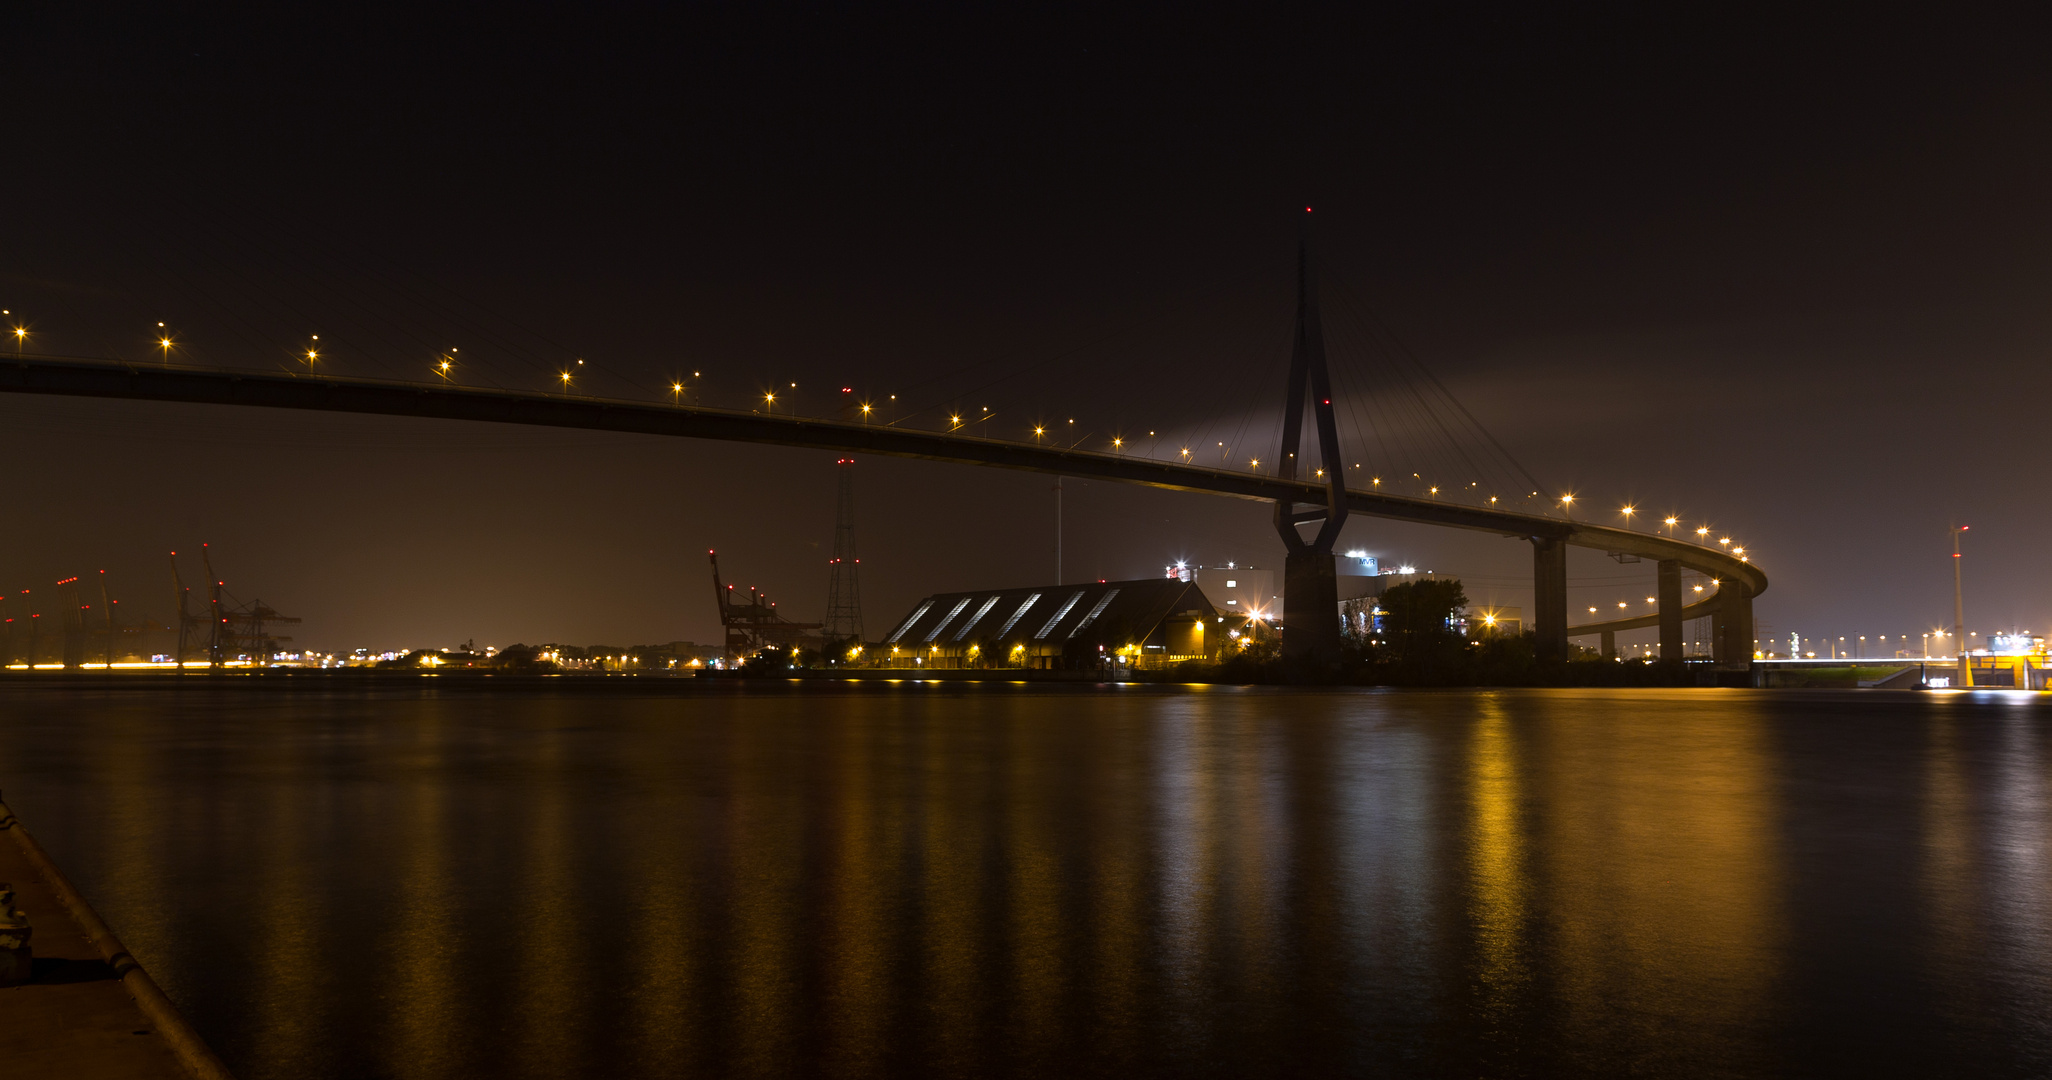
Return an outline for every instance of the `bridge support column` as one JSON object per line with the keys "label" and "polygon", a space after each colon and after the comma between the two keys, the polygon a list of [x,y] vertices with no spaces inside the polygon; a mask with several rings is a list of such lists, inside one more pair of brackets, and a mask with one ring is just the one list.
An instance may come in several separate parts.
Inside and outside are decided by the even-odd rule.
{"label": "bridge support column", "polygon": [[1600,633],[1600,649],[1602,657],[1606,660],[1615,660],[1617,656],[1615,632],[1606,630]]}
{"label": "bridge support column", "polygon": [[1677,560],[1660,560],[1657,569],[1657,598],[1659,621],[1659,655],[1662,662],[1677,663],[1683,659],[1683,636],[1681,568]]}
{"label": "bridge support column", "polygon": [[1285,658],[1323,663],[1338,659],[1341,645],[1337,589],[1336,558],[1331,553],[1308,549],[1289,553],[1285,559],[1282,650]]}
{"label": "bridge support column", "polygon": [[1752,603],[1751,593],[1742,584],[1728,580],[1720,584],[1717,622],[1720,628],[1716,641],[1722,647],[1716,664],[1721,671],[1750,671],[1754,654]]}
{"label": "bridge support column", "polygon": [[1534,606],[1535,654],[1541,660],[1565,660],[1569,654],[1567,631],[1567,597],[1566,544],[1561,538],[1531,537],[1534,553],[1534,576],[1535,602]]}

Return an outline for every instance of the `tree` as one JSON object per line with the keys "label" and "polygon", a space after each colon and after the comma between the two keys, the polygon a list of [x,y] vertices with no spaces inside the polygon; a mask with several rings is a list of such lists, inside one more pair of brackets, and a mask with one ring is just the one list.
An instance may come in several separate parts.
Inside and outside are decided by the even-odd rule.
{"label": "tree", "polygon": [[1402,583],[1389,587],[1381,597],[1383,640],[1404,655],[1410,655],[1414,645],[1430,648],[1458,636],[1451,624],[1465,609],[1467,602],[1461,582],[1456,579],[1428,579]]}

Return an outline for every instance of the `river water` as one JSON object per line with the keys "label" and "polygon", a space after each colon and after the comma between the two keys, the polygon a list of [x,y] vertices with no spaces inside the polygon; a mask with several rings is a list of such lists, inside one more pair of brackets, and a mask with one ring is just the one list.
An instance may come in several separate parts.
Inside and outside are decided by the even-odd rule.
{"label": "river water", "polygon": [[1379,691],[898,685],[515,693],[468,690],[0,689],[0,781],[7,799],[240,1077],[1583,1075],[2047,1075],[2052,1063],[2052,712],[2031,695],[1717,691]]}

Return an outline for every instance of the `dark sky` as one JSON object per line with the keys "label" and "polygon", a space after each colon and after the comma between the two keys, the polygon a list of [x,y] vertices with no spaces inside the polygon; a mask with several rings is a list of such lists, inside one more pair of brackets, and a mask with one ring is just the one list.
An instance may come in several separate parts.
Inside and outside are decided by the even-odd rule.
{"label": "dark sky", "polygon": [[[787,7],[155,8],[141,13],[41,4],[11,21],[0,304],[29,321],[33,351],[143,358],[162,319],[186,362],[279,368],[320,333],[326,371],[413,379],[454,346],[464,382],[540,389],[580,357],[587,392],[648,398],[689,373],[699,401],[737,407],[792,381],[784,406],[825,414],[844,384],[926,426],[951,409],[993,409],[992,434],[1076,418],[1079,432],[1230,445],[1235,458],[1274,444],[1301,206],[1311,204],[1351,455],[1425,481],[1466,476],[1458,455],[1405,425],[1429,369],[1531,474],[1611,520],[1624,501],[1730,530],[1772,577],[1758,612],[1768,634],[1911,634],[1950,622],[1948,522],[1969,522],[1970,628],[2052,627],[2052,571],[2039,553],[2052,522],[2039,489],[2052,327],[2052,104],[2046,27],[1923,11],[1792,18],[1788,13],[1306,9]],[[714,639],[704,549],[803,618],[823,610],[833,511],[831,454],[396,420],[0,397],[0,450],[10,464],[0,576],[11,592],[104,567],[139,615],[170,609],[165,552],[211,542],[231,589],[299,615],[314,647]],[[861,462],[860,538],[872,635],[932,590],[1040,583],[1054,576],[1053,494],[1045,477],[876,459]],[[1280,563],[1261,505],[1070,482],[1064,572],[1072,578],[1151,576],[1169,559]],[[1528,604],[1521,544],[1356,519],[1344,543],[1463,576],[1479,599]],[[1577,604],[1643,599],[1652,571],[1585,555],[1573,562]]]}

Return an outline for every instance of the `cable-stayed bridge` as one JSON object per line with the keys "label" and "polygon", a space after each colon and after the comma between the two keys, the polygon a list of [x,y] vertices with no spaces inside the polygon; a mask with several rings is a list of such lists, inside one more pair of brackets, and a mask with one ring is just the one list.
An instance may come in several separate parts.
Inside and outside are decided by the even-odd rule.
{"label": "cable-stayed bridge", "polygon": [[[1352,514],[1492,533],[1529,542],[1534,553],[1535,629],[1542,653],[1564,655],[1569,636],[1658,625],[1665,658],[1680,659],[1683,621],[1711,616],[1714,653],[1724,665],[1744,666],[1752,655],[1751,601],[1767,587],[1767,576],[1745,556],[1680,539],[1542,514],[1362,489],[1318,475],[1309,480],[1285,473],[1209,467],[1119,452],[1011,441],[970,434],[686,405],[295,373],[267,373],[74,358],[20,356],[0,359],[0,392],[294,409],[516,424],[766,444],[1006,468],[1271,502],[1292,536],[1298,523]],[[1572,546],[1658,562],[1658,614],[1569,627],[1565,552]],[[1294,652],[1322,652],[1315,623],[1293,614],[1317,609],[1334,575],[1329,536],[1324,545],[1304,540],[1285,576],[1286,645]],[[1686,568],[1718,582],[1714,595],[1684,606],[1679,573]]]}
{"label": "cable-stayed bridge", "polygon": [[[274,369],[195,365],[169,330],[159,330],[150,361],[33,354],[27,347],[31,331],[11,311],[14,356],[0,355],[0,391],[465,420],[757,443],[998,467],[1270,502],[1287,556],[1284,575],[1285,653],[1316,659],[1339,648],[1334,544],[1349,514],[1492,533],[1530,543],[1533,556],[1533,628],[1541,656],[1565,656],[1570,637],[1658,626],[1662,659],[1681,660],[1684,621],[1710,617],[1712,650],[1721,667],[1745,667],[1753,653],[1752,603],[1768,583],[1743,548],[1698,529],[1699,542],[1661,533],[1573,520],[1573,496],[1552,492],[1525,470],[1418,359],[1342,287],[1334,321],[1323,314],[1308,244],[1300,244],[1285,384],[1273,386],[1274,363],[1243,362],[1247,341],[1222,344],[1208,378],[1112,387],[1140,366],[1128,345],[1118,358],[1070,349],[1076,369],[1064,375],[1039,362],[966,364],[916,381],[926,401],[866,401],[847,387],[827,418],[795,415],[783,381],[754,387],[756,408],[716,408],[681,375],[662,392],[623,376],[615,385],[640,398],[592,393],[604,371],[532,330],[510,329],[474,300],[437,298],[431,284],[403,282],[374,261],[342,254],[299,271],[259,276],[208,269],[277,255],[258,243],[245,252],[203,256],[153,286],[216,313],[223,335],[241,338],[238,359],[275,355]],[[964,396],[1015,391],[1025,382],[1099,400],[1142,401],[1167,420],[1140,434],[1044,420],[999,437],[990,410],[959,407]],[[1655,613],[1569,626],[1566,552],[1573,546],[1658,565]],[[420,350],[434,357],[429,380],[331,375],[335,335],[283,345],[277,328],[323,309],[337,312],[363,361],[389,363]],[[523,376],[429,344],[438,328],[455,328],[484,341]],[[1715,591],[1684,604],[1683,571],[1707,577]],[[1328,364],[1328,333],[1347,363]]]}

